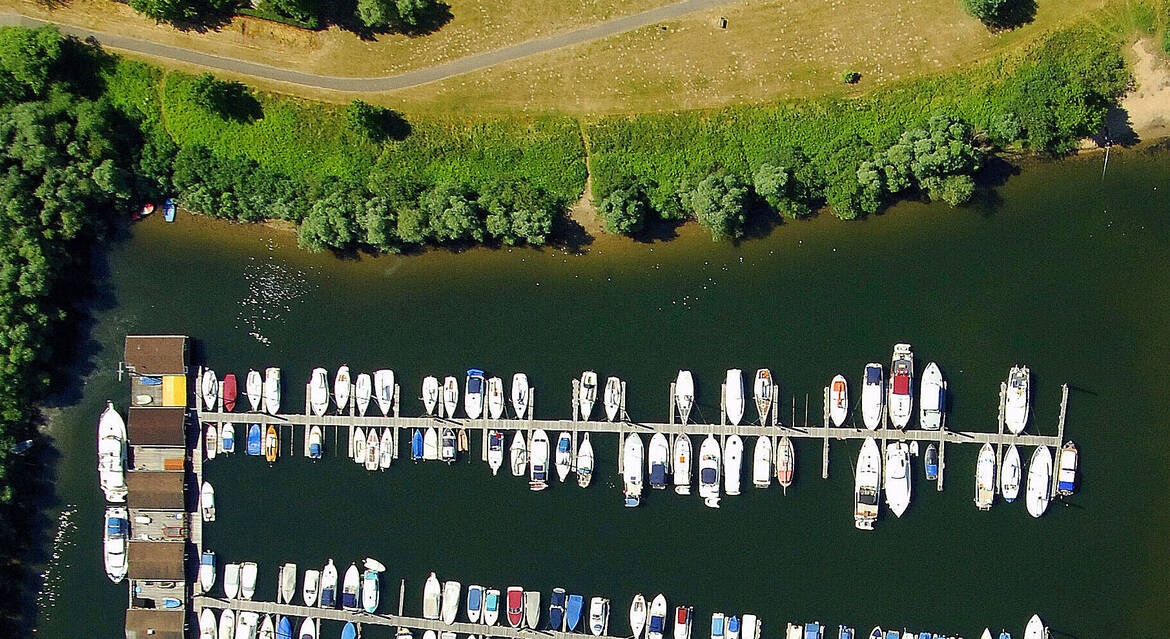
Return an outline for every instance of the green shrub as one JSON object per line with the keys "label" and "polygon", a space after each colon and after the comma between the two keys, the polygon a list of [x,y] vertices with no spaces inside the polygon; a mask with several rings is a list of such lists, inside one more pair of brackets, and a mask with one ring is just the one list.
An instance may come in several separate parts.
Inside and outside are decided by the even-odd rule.
{"label": "green shrub", "polygon": [[644,196],[640,188],[636,186],[615,189],[598,204],[598,211],[604,222],[604,226],[607,232],[615,234],[634,235],[643,229],[648,211]]}
{"label": "green shrub", "polygon": [[713,240],[717,240],[729,238],[734,239],[741,237],[749,206],[750,189],[736,174],[715,174],[704,179],[691,191],[684,196],[684,203],[695,217],[696,221],[711,232]]}

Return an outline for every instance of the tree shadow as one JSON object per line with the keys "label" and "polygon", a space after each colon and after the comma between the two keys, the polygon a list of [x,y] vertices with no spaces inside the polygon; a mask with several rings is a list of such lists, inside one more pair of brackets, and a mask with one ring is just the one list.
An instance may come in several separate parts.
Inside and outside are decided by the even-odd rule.
{"label": "tree shadow", "polygon": [[1006,3],[997,16],[988,24],[992,30],[1010,30],[1032,22],[1035,18],[1037,7],[1035,0],[1014,0]]}
{"label": "tree shadow", "polygon": [[216,89],[213,101],[214,109],[222,118],[242,124],[251,123],[263,117],[262,105],[243,83],[235,81],[215,81]]}
{"label": "tree shadow", "polygon": [[578,252],[593,243],[595,238],[579,223],[571,218],[566,211],[554,217],[550,233],[550,240],[549,245],[562,247],[573,252]]}
{"label": "tree shadow", "polygon": [[1115,144],[1125,147],[1133,146],[1141,142],[1140,136],[1133,128],[1129,113],[1123,108],[1119,106],[1113,106],[1107,112],[1102,130],[1089,137],[1100,147],[1105,147]]}
{"label": "tree shadow", "polygon": [[650,244],[669,241],[678,237],[678,229],[684,223],[679,220],[667,220],[655,215],[645,221],[642,229],[637,233],[631,236],[635,241],[642,243]]}

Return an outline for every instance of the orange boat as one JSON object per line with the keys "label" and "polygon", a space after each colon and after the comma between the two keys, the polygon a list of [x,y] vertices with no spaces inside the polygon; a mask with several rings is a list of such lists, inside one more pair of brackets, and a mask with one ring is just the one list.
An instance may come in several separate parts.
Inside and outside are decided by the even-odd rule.
{"label": "orange boat", "polygon": [[266,458],[269,463],[275,463],[279,449],[279,441],[275,425],[268,425],[264,443],[264,453]]}

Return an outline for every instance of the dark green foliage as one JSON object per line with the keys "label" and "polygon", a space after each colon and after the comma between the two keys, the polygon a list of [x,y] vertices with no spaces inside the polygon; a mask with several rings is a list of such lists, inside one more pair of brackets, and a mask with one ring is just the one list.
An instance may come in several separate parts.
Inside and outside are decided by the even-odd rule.
{"label": "dark green foliage", "polygon": [[485,216],[474,195],[469,189],[461,185],[441,184],[426,191],[419,200],[419,207],[428,219],[428,224],[434,238],[439,241],[473,240],[479,242],[483,241],[485,236],[484,220]]}
{"label": "dark green foliage", "polygon": [[1035,13],[1035,0],[961,0],[965,9],[989,27],[998,28],[1009,28],[1022,25],[1030,21]]}
{"label": "dark green foliage", "polygon": [[846,84],[855,84],[861,79],[861,74],[855,71],[847,71],[842,74],[842,82]]}
{"label": "dark green foliage", "polygon": [[410,129],[404,118],[396,112],[388,108],[372,105],[361,100],[355,99],[347,107],[345,113],[346,122],[349,129],[369,142],[379,143],[391,139],[400,140],[409,135]]}
{"label": "dark green foliage", "polygon": [[759,165],[752,175],[754,191],[776,210],[787,217],[796,218],[806,217],[813,213],[813,205],[818,199],[824,188],[823,181],[816,168],[799,149],[789,148],[777,152],[766,162]]}
{"label": "dark green foliage", "polygon": [[373,28],[383,28],[389,26],[397,15],[393,0],[357,0],[357,15],[365,26]]}
{"label": "dark green foliage", "polygon": [[39,95],[44,93],[61,56],[64,37],[54,28],[46,26],[35,29],[28,29],[16,27],[0,27],[0,68],[3,72],[3,90],[8,91],[15,89],[13,83],[23,87],[24,91],[10,97],[15,98],[31,95]]}
{"label": "dark green foliage", "polygon": [[615,189],[600,202],[597,208],[604,221],[606,232],[617,234],[634,235],[643,229],[649,210],[642,189],[638,186],[629,186]]}
{"label": "dark green foliage", "polygon": [[213,27],[225,23],[239,5],[239,0],[127,0],[134,10],[159,22],[167,22],[182,27]]}
{"label": "dark green foliage", "polygon": [[298,245],[313,251],[320,251],[327,248],[351,246],[359,236],[358,220],[365,212],[365,203],[353,194],[353,189],[338,187],[330,193],[316,200],[309,209],[301,223],[298,233]]}
{"label": "dark green foliage", "polygon": [[[882,201],[914,189],[920,189],[932,199],[941,199],[956,205],[965,203],[973,192],[973,181],[969,178],[982,167],[983,153],[973,145],[971,128],[965,123],[944,116],[934,116],[924,130],[916,128],[904,132],[897,142],[884,151],[876,154],[872,160],[862,162],[858,169],[858,180],[868,201]],[[961,175],[967,180],[953,180]]]}
{"label": "dark green foliage", "polygon": [[259,103],[251,95],[247,87],[239,82],[218,80],[210,73],[204,73],[192,79],[190,86],[190,92],[192,103],[205,110],[214,113],[223,118],[245,122],[258,118],[262,115]]}
{"label": "dark green foliage", "polygon": [[736,174],[715,174],[704,179],[692,190],[683,197],[685,205],[699,223],[711,232],[713,240],[729,238],[735,239],[742,236],[750,199],[750,189]]}
{"label": "dark green foliage", "polygon": [[478,198],[478,204],[487,214],[485,225],[488,233],[506,246],[525,242],[533,246],[545,244],[550,234],[554,217],[563,213],[564,207],[546,193],[524,180],[508,180],[488,186]]}
{"label": "dark green foliage", "polygon": [[224,158],[216,156],[204,146],[192,145],[179,150],[174,159],[173,185],[184,208],[215,217],[247,221],[260,221],[270,218],[300,221],[305,215],[309,206],[303,195],[303,189],[289,178],[262,168],[250,159],[239,156]]}

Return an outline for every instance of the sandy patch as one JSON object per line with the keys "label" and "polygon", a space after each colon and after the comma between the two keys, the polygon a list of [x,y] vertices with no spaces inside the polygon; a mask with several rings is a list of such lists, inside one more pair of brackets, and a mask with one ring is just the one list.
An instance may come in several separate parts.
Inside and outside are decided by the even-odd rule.
{"label": "sandy patch", "polygon": [[1133,58],[1132,70],[1135,80],[1136,88],[1122,99],[1121,105],[1129,117],[1129,125],[1143,139],[1147,140],[1170,135],[1170,66],[1157,52],[1156,44],[1148,39],[1141,39],[1132,46]]}

